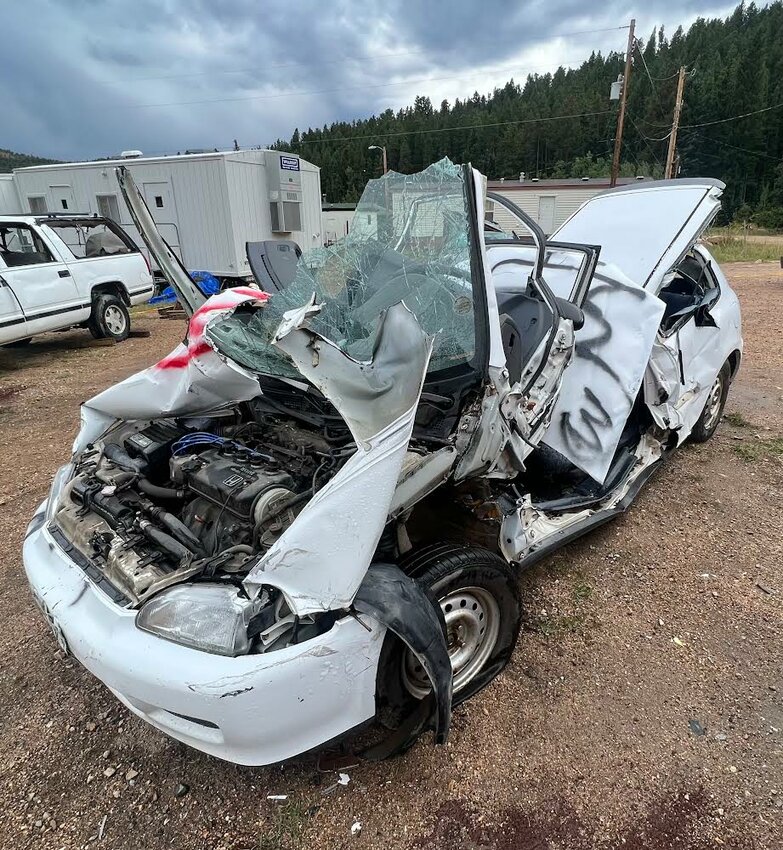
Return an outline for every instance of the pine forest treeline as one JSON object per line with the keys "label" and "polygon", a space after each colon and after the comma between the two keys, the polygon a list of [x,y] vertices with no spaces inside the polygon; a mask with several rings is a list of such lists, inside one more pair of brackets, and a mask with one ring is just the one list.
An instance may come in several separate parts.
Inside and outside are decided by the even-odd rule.
{"label": "pine forest treeline", "polygon": [[[727,19],[698,19],[685,33],[681,28],[669,35],[661,29],[640,40],[635,51],[622,155],[622,174],[662,176],[679,66],[688,67],[678,149],[681,176],[712,176],[725,180],[724,216],[751,218],[764,227],[783,227],[783,1],[760,8],[742,2]],[[609,100],[610,83],[623,71],[624,55],[620,51],[607,54],[594,53],[580,67],[527,77],[523,84],[512,80],[487,95],[476,92],[471,98],[433,105],[426,95],[416,96],[414,104],[395,113],[391,109],[370,118],[295,132],[289,141],[278,141],[274,146],[295,152],[322,167],[322,189],[330,201],[355,201],[368,178],[379,174],[379,151],[367,151],[370,144],[386,145],[390,168],[403,172],[417,171],[446,154],[456,162],[471,162],[491,178],[517,179],[522,171],[529,177],[575,177],[608,175],[618,103]]]}

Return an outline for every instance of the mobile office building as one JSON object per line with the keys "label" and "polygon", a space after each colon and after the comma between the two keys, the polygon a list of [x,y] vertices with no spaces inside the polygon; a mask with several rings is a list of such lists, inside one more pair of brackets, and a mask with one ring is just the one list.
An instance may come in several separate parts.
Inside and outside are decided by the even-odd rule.
{"label": "mobile office building", "polygon": [[120,194],[114,169],[121,164],[128,168],[143,194],[159,230],[189,270],[205,270],[226,281],[251,278],[244,244],[269,239],[294,240],[304,250],[322,245],[321,195],[320,168],[295,155],[269,150],[243,150],[154,157],[139,156],[109,160],[36,166],[18,169],[13,173],[17,202],[23,212],[95,213],[116,220],[147,253]]}

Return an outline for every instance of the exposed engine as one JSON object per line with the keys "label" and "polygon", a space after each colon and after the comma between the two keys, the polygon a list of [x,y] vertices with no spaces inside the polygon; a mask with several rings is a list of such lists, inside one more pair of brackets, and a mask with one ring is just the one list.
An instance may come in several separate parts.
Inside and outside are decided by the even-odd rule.
{"label": "exposed engine", "polygon": [[83,454],[54,517],[65,538],[135,606],[165,587],[195,576],[240,581],[252,564],[284,532],[314,493],[328,481],[355,450],[346,428],[308,426],[270,411],[259,400],[219,416],[198,419],[158,420],[140,429],[125,425]]}

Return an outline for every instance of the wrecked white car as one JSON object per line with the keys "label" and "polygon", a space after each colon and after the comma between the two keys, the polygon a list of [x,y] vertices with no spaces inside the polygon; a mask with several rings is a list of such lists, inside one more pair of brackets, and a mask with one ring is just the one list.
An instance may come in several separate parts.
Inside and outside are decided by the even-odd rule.
{"label": "wrecked white car", "polygon": [[627,508],[651,474],[684,439],[707,440],[717,426],[742,350],[738,300],[698,237],[718,210],[722,184],[705,179],[649,183],[609,192],[586,203],[550,240],[512,203],[493,195],[519,221],[514,233],[484,237],[485,181],[477,171],[443,160],[417,175],[390,174],[369,184],[357,211],[355,230],[339,244],[305,254],[291,275],[265,266],[259,288],[234,288],[205,301],[157,232],[127,172],[119,180],[140,231],[191,316],[187,340],[165,359],[86,402],[71,461],[59,473],[27,532],[23,557],[32,591],[60,643],[135,713],[162,731],[208,753],[243,764],[269,764],[301,753],[377,720],[365,755],[377,758],[403,750],[426,728],[445,741],[453,707],[477,692],[505,668],[521,625],[516,572]]}

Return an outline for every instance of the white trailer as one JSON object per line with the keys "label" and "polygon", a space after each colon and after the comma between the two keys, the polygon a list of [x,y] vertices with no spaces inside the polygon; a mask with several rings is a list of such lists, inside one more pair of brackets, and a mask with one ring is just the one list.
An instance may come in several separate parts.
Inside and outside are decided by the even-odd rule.
{"label": "white trailer", "polygon": [[13,174],[0,174],[0,215],[16,215],[22,213],[22,209]]}
{"label": "white trailer", "polygon": [[[598,194],[610,188],[609,178],[576,178],[539,180],[535,178],[522,181],[510,180],[488,181],[487,190],[504,196],[533,218],[548,236],[557,229],[586,202]],[[518,225],[513,216],[500,205],[488,200],[485,214],[503,229],[512,229]],[[617,185],[628,185],[646,178],[619,178]]]}
{"label": "white trailer", "polygon": [[296,156],[277,151],[247,150],[57,164],[17,169],[12,175],[22,212],[95,213],[117,221],[147,254],[121,196],[115,174],[117,165],[126,165],[143,194],[159,230],[190,271],[205,270],[222,279],[249,279],[251,273],[245,252],[245,242],[273,239],[294,240],[304,250],[322,245],[320,168]]}

